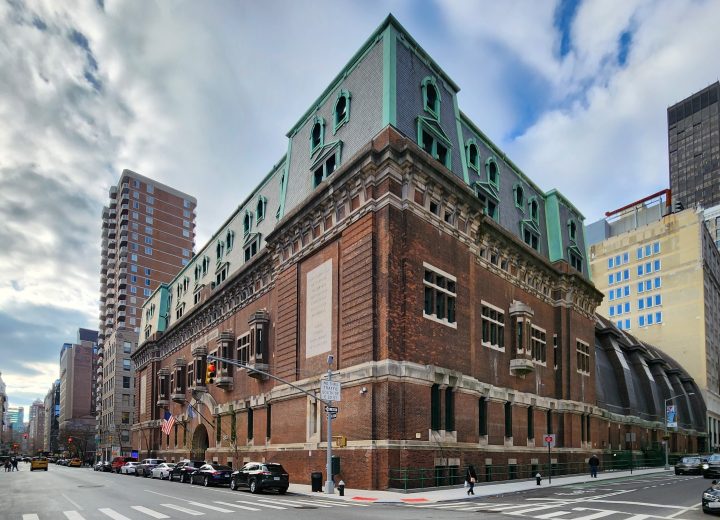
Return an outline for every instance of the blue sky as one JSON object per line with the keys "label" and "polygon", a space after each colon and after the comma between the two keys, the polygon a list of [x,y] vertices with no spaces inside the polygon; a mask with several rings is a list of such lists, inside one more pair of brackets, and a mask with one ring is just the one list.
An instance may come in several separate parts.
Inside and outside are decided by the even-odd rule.
{"label": "blue sky", "polygon": [[61,343],[74,340],[78,328],[98,326],[100,211],[123,168],[129,168],[195,196],[198,200],[198,244],[202,245],[287,149],[285,134],[390,11],[461,88],[459,105],[541,188],[561,190],[592,222],[607,211],[667,186],[666,107],[717,80],[720,66],[719,2],[706,0],[482,1],[451,0],[331,1],[296,2],[291,0],[256,2],[179,0],[172,2],[14,0],[0,5],[0,223],[0,368],[13,405],[26,405],[45,394],[56,374]]}

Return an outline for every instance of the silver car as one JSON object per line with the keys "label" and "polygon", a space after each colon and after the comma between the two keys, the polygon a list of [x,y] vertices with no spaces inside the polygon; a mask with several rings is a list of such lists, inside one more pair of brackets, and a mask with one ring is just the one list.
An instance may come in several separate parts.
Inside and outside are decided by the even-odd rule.
{"label": "silver car", "polygon": [[151,478],[158,478],[162,480],[166,479],[170,481],[170,475],[172,471],[175,466],[175,463],[162,463],[155,467],[151,471]]}
{"label": "silver car", "polygon": [[136,466],[140,463],[138,462],[126,462],[120,469],[120,473],[129,475],[132,474],[134,475],[136,470]]}

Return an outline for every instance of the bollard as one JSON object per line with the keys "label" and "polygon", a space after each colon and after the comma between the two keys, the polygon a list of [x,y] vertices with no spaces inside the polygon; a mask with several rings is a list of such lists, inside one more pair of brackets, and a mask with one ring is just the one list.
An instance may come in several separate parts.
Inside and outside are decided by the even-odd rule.
{"label": "bollard", "polygon": [[538,472],[536,475],[536,485],[541,485],[541,474]]}
{"label": "bollard", "polygon": [[340,480],[337,487],[338,487],[339,495],[340,496],[344,496],[344,494],[345,484],[343,480]]}

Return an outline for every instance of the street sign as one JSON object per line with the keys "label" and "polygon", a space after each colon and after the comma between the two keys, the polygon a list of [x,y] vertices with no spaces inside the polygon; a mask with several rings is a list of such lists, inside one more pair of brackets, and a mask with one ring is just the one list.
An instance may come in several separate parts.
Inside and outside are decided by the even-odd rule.
{"label": "street sign", "polygon": [[338,411],[338,408],[336,407],[329,406],[325,406],[325,411],[329,413],[334,413],[335,415]]}
{"label": "street sign", "polygon": [[338,416],[337,415],[336,413],[331,413],[330,414],[329,413],[330,419],[334,419]]}
{"label": "street sign", "polygon": [[324,380],[321,381],[320,395],[321,399],[325,401],[341,401],[341,386],[339,382]]}
{"label": "street sign", "polygon": [[556,439],[555,434],[545,434],[543,438],[544,446],[550,447],[554,447],[555,445]]}

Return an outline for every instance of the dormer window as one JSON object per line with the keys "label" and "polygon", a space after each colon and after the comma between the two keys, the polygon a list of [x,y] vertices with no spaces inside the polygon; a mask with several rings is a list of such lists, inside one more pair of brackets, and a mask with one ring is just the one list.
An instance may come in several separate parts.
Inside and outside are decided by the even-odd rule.
{"label": "dormer window", "polygon": [[345,90],[341,90],[337,98],[334,109],[333,122],[333,130],[334,132],[349,120],[350,110],[350,93]]}
{"label": "dormer window", "polygon": [[529,203],[531,220],[532,219],[537,225],[539,218],[539,206],[536,198],[532,197]]}
{"label": "dormer window", "polygon": [[246,211],[243,221],[243,227],[244,235],[248,235],[250,232],[252,224],[252,217],[250,213]]}
{"label": "dormer window", "polygon": [[490,157],[486,162],[486,167],[487,181],[494,186],[499,189],[499,171],[498,166],[494,158]]}
{"label": "dormer window", "polygon": [[441,99],[435,78],[431,77],[426,77],[422,82],[422,87],[424,110],[432,115],[438,120],[440,116],[440,107]]}
{"label": "dormer window", "polygon": [[574,220],[570,220],[568,224],[568,229],[569,237],[571,241],[576,242],[577,238],[577,226]]}
{"label": "dormer window", "polygon": [[227,251],[231,251],[234,244],[234,238],[235,234],[233,230],[228,230],[226,236],[226,241],[225,239],[226,247]]}
{"label": "dormer window", "polygon": [[266,198],[261,196],[258,201],[256,208],[256,220],[259,224],[265,217],[266,212],[267,200]]}
{"label": "dormer window", "polygon": [[324,120],[316,116],[312,128],[310,138],[310,149],[311,155],[323,145],[324,139]]}
{"label": "dormer window", "polygon": [[476,171],[479,171],[479,155],[478,148],[474,141],[475,140],[470,139],[466,145],[467,159],[468,166]]}
{"label": "dormer window", "polygon": [[218,262],[221,260],[224,254],[225,245],[224,245],[223,241],[218,241],[216,245],[216,257]]}
{"label": "dormer window", "polygon": [[516,207],[524,211],[524,191],[521,185],[516,185],[514,188],[514,199]]}

